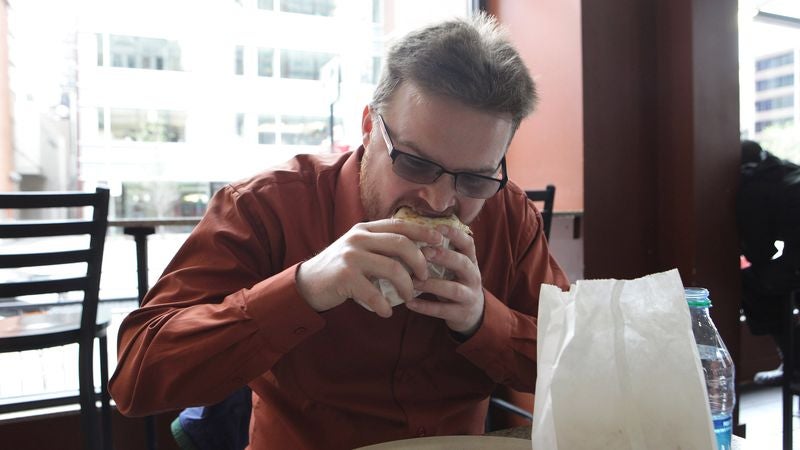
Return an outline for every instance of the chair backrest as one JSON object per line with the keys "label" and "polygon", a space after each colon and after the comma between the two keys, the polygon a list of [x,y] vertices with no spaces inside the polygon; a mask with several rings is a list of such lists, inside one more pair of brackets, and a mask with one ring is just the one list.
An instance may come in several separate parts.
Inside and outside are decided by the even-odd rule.
{"label": "chair backrest", "polygon": [[526,193],[529,200],[536,202],[543,202],[543,205],[539,209],[543,217],[545,235],[548,241],[549,241],[550,232],[553,212],[555,192],[555,185],[547,185],[544,190],[526,190]]}
{"label": "chair backrest", "polygon": [[[109,190],[105,188],[97,188],[95,192],[24,192],[0,193],[0,267],[3,271],[4,280],[0,282],[0,299],[6,299],[45,294],[61,294],[77,291],[83,293],[82,300],[72,301],[42,302],[49,306],[73,303],[81,303],[81,339],[93,339],[99,296],[99,287],[108,216]],[[23,217],[35,215],[33,209],[40,210],[41,219],[28,219]],[[83,217],[87,207],[92,209],[91,219]],[[77,264],[85,264],[86,270],[82,272]]]}

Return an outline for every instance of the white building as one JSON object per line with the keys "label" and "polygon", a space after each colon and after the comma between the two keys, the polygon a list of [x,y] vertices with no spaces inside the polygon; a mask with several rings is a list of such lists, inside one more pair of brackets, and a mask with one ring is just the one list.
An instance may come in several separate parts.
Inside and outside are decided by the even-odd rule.
{"label": "white building", "polygon": [[[332,151],[330,136],[331,104],[334,100],[334,141],[340,145],[359,143],[361,108],[370,97],[378,72],[383,47],[382,2],[369,0],[196,1],[181,0],[128,2],[82,1],[78,31],[79,174],[85,185],[108,183],[116,199],[116,215],[129,217],[144,216],[199,215],[218,183],[244,178],[298,154]],[[337,95],[339,85],[322,79],[326,72],[338,76],[337,65],[341,64],[341,96]]]}
{"label": "white building", "polygon": [[755,115],[754,130],[756,139],[760,138],[764,131],[771,127],[785,127],[800,124],[800,46],[757,57],[755,61]]}
{"label": "white building", "polygon": [[756,140],[764,147],[780,157],[800,162],[800,3],[795,0],[740,0],[739,42],[740,54],[740,105],[742,138]]}

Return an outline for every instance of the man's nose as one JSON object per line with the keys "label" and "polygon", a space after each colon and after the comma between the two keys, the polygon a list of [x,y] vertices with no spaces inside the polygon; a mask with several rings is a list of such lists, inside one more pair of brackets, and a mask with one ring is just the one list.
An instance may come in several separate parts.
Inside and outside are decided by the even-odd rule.
{"label": "man's nose", "polygon": [[457,192],[455,189],[455,181],[453,176],[445,173],[440,176],[435,182],[423,186],[421,190],[421,196],[426,202],[430,208],[437,212],[443,212],[455,205]]}

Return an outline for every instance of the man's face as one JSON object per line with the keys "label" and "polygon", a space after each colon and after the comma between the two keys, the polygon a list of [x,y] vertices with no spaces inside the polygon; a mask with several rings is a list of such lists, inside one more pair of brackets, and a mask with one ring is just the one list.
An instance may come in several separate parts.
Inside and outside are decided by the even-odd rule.
{"label": "man's face", "polygon": [[[403,83],[394,94],[389,105],[382,114],[388,132],[396,149],[436,163],[451,172],[469,172],[499,178],[497,170],[512,135],[511,116],[494,115],[471,108],[451,99],[426,94],[411,83]],[[365,152],[361,167],[361,198],[369,221],[391,217],[401,206],[409,206],[421,214],[430,216],[457,215],[461,221],[468,224],[477,216],[485,201],[460,194],[456,191],[453,176],[444,173],[432,184],[417,184],[394,174],[387,145],[377,124],[376,112],[365,110],[362,126],[363,141]]]}

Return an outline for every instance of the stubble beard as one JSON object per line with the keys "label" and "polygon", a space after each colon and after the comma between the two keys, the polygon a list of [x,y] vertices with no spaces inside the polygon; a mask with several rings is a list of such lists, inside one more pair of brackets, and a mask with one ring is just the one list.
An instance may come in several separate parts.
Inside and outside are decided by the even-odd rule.
{"label": "stubble beard", "polygon": [[371,174],[369,164],[371,156],[369,151],[365,149],[360,166],[360,177],[359,188],[361,200],[366,216],[367,221],[372,221],[385,218],[381,212],[380,189],[378,182]]}

